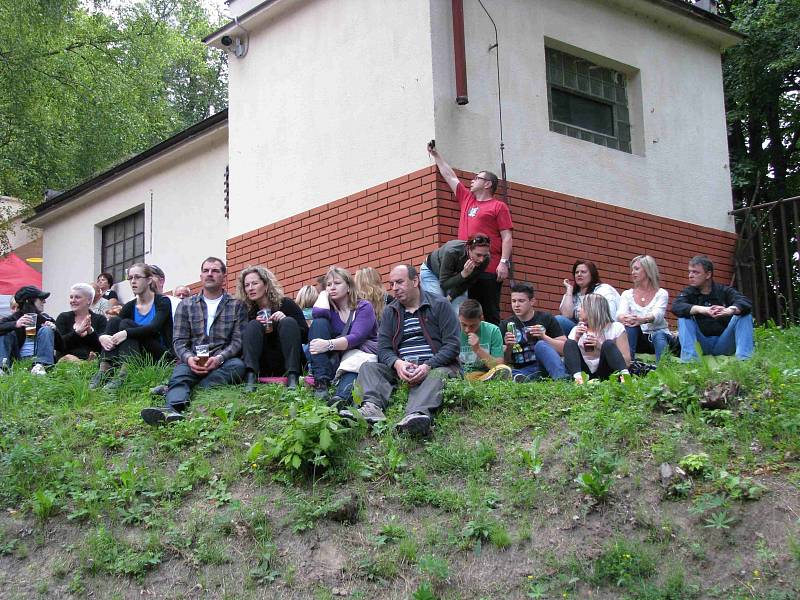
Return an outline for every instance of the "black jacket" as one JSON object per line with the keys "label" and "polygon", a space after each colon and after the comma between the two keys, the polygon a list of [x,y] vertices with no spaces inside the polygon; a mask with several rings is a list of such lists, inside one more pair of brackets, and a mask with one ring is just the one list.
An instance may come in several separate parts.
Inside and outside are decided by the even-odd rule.
{"label": "black jacket", "polygon": [[[154,299],[155,311],[154,318],[149,324],[135,327],[121,327],[127,330],[129,338],[139,340],[147,338],[155,338],[160,337],[163,344],[167,349],[172,349],[173,331],[172,304],[167,296],[156,294]],[[123,305],[118,317],[123,320],[127,319],[133,321],[135,320],[136,298]]]}
{"label": "black jacket", "polygon": [[[28,311],[24,308],[16,311],[12,314],[0,319],[0,335],[5,335],[14,332],[17,338],[20,349],[25,342],[25,327],[16,327],[16,322],[20,317],[29,312],[36,312],[32,309]],[[36,332],[43,326],[44,321],[49,321],[55,324],[55,320],[50,316],[42,311],[37,319]],[[59,351],[62,347],[60,335],[55,335],[55,349]]]}
{"label": "black jacket", "polygon": [[[303,343],[308,343],[308,325],[302,310],[291,298],[284,297],[281,302],[280,306],[277,310],[284,313],[286,317],[294,319],[300,327],[301,339]],[[249,306],[247,314],[248,321],[254,320],[260,309],[258,305],[254,304]]]}
{"label": "black jacket", "polygon": [[93,351],[99,354],[102,350],[99,340],[99,336],[104,332],[107,324],[106,316],[90,312],[91,325],[94,331],[92,333],[82,337],[75,333],[73,328],[75,323],[75,313],[71,310],[60,313],[56,320],[56,326],[63,342],[63,353],[73,355],[84,360],[88,358],[89,352]]}
{"label": "black jacket", "polygon": [[702,334],[708,337],[716,337],[722,334],[730,321],[730,317],[714,318],[704,315],[691,315],[691,307],[698,305],[706,307],[716,305],[727,307],[735,305],[743,316],[753,311],[751,301],[736,289],[712,281],[712,288],[709,294],[702,294],[699,288],[692,286],[686,287],[673,302],[672,313],[679,318],[694,318]]}
{"label": "black jacket", "polygon": [[459,240],[451,240],[432,252],[428,257],[425,264],[437,277],[443,292],[451,299],[456,298],[466,292],[477,280],[488,265],[488,260],[476,267],[467,278],[462,277],[461,272],[468,258],[468,254],[465,241]]}

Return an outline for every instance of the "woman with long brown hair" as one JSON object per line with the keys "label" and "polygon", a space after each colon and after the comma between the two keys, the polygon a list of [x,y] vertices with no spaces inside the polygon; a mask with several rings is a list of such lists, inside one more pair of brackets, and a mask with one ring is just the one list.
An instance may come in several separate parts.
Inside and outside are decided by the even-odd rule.
{"label": "woman with long brown hair", "polygon": [[246,391],[255,391],[258,376],[286,376],[288,388],[296,388],[302,368],[302,344],[307,339],[308,327],[302,311],[292,299],[284,296],[283,289],[272,271],[262,266],[251,266],[242,270],[237,280],[238,297],[247,307],[249,320],[244,329],[242,337],[243,360],[246,366],[245,381]]}

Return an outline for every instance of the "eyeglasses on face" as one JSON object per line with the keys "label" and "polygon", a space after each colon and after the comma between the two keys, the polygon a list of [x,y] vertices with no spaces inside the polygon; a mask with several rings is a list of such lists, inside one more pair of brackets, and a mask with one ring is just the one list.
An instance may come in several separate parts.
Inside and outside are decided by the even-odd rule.
{"label": "eyeglasses on face", "polygon": [[129,275],[127,279],[129,280],[127,281],[139,281],[137,280],[148,278],[147,276],[135,274],[136,275]]}

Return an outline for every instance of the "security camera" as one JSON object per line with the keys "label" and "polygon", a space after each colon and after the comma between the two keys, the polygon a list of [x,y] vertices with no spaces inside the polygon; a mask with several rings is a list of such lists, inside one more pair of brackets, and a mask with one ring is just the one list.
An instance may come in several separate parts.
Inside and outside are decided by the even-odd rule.
{"label": "security camera", "polygon": [[223,35],[220,41],[222,45],[226,47],[229,47],[233,45],[234,41],[232,37],[227,35]]}

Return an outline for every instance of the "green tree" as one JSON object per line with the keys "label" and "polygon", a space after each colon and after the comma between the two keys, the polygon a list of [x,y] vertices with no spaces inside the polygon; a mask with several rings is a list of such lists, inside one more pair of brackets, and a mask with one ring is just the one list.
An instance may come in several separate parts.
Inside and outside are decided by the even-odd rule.
{"label": "green tree", "polygon": [[[732,20],[734,28],[748,37],[725,52],[723,59],[726,108],[734,209],[800,195],[800,0],[722,0],[719,6],[721,15]],[[752,280],[750,268],[742,268],[740,285],[750,294],[757,295],[779,309],[775,315],[781,323],[787,298],[800,298],[800,282],[795,255],[797,222],[791,205],[777,205],[770,211],[769,219],[758,219],[749,213],[737,217],[737,227],[747,238],[747,243],[740,243],[737,253],[737,262],[744,267],[755,264],[764,269],[767,279],[766,286],[760,279]],[[753,231],[761,232],[754,237],[747,237]]]}
{"label": "green tree", "polygon": [[227,69],[224,55],[202,44],[201,37],[220,25],[221,15],[209,16],[199,0],[141,0],[112,9],[101,0],[90,3],[73,0],[0,0],[0,194],[18,197],[31,206],[41,202],[45,188],[66,189],[227,106]]}

